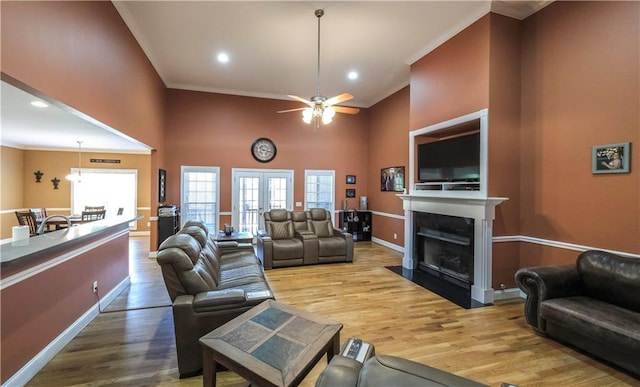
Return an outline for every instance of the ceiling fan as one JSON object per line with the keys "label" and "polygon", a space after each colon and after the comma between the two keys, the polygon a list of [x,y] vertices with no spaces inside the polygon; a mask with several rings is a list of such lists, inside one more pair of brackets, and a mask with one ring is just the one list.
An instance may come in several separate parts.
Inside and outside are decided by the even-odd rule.
{"label": "ceiling fan", "polygon": [[302,111],[303,115],[303,121],[309,125],[313,120],[315,124],[314,132],[319,126],[321,120],[323,124],[330,124],[336,113],[357,114],[360,109],[340,106],[333,106],[333,105],[353,99],[352,95],[348,93],[343,93],[331,98],[326,98],[320,94],[320,19],[324,14],[324,10],[318,9],[314,11],[318,21],[318,35],[317,78],[317,91],[316,95],[310,98],[310,100],[294,95],[288,95],[288,97],[304,103],[308,105],[307,107],[278,111],[278,113],[282,113],[298,111]]}

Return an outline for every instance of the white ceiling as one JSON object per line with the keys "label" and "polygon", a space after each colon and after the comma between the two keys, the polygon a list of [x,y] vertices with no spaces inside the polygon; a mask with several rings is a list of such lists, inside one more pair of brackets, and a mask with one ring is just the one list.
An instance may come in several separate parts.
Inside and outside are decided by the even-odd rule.
{"label": "white ceiling", "polygon": [[[168,88],[174,88],[289,100],[286,95],[291,93],[307,99],[317,94],[317,19],[313,11],[323,9],[326,14],[321,18],[320,93],[328,98],[347,91],[355,97],[344,106],[369,107],[409,84],[410,65],[490,11],[522,19],[551,3],[546,1],[237,1],[113,1],[114,5]],[[36,117],[31,113],[20,116],[20,108],[4,100],[14,97],[15,91],[6,92],[2,84],[2,142],[11,141],[26,148],[57,146],[64,142],[76,148],[80,134],[89,130],[85,124],[65,122],[62,126],[44,128],[44,123],[52,125],[52,116],[28,124],[26,117]],[[106,141],[93,141],[92,136],[86,136],[85,147],[99,149]],[[230,55],[229,64],[219,64],[215,59],[220,50]],[[347,73],[353,70],[360,74],[356,81],[347,80]],[[27,136],[19,136],[28,128],[29,132],[38,128],[45,131]],[[114,145],[115,149],[132,150],[126,144]],[[134,150],[149,150],[135,143]],[[110,133],[110,141],[123,139]],[[298,102],[292,102],[292,107],[303,106]]]}

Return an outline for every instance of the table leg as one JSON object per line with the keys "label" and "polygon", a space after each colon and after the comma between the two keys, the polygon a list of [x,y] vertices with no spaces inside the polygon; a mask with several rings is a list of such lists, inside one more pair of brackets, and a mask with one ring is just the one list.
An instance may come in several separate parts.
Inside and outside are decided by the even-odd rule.
{"label": "table leg", "polygon": [[332,339],[331,345],[330,346],[327,352],[327,362],[329,363],[333,357],[335,355],[339,354],[340,346],[340,333],[338,332]]}
{"label": "table leg", "polygon": [[203,387],[216,387],[216,362],[214,358],[211,350],[207,348],[203,348]]}

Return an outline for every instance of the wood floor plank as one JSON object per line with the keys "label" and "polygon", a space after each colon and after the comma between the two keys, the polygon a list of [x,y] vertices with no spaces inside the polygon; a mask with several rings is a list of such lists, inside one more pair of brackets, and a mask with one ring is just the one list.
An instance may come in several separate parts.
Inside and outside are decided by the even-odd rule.
{"label": "wood floor plank", "polygon": [[[355,262],[268,270],[266,276],[278,300],[343,323],[342,341],[349,337],[360,337],[375,345],[376,353],[399,356],[495,386],[508,382],[521,386],[638,386],[640,382],[629,375],[552,340],[536,336],[523,318],[523,300],[505,300],[484,308],[466,310],[386,269],[385,266],[401,265],[401,254],[371,242],[355,243]],[[171,307],[156,308],[102,313],[30,381],[29,386],[163,385],[170,386],[202,386],[202,376],[180,380],[178,376]],[[148,238],[132,237],[130,266],[132,282],[163,281],[156,260],[148,258],[149,247]],[[225,387],[244,385],[243,379],[230,372],[218,373],[218,385]],[[324,358],[303,382],[301,386],[312,386],[326,364]]]}

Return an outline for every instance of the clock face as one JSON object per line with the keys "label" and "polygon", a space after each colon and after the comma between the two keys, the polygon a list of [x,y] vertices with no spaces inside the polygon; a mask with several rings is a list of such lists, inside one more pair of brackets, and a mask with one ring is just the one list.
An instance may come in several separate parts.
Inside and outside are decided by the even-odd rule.
{"label": "clock face", "polygon": [[257,161],[265,163],[269,162],[275,158],[277,151],[275,144],[271,140],[267,138],[259,138],[255,140],[251,147],[251,151],[253,156]]}

